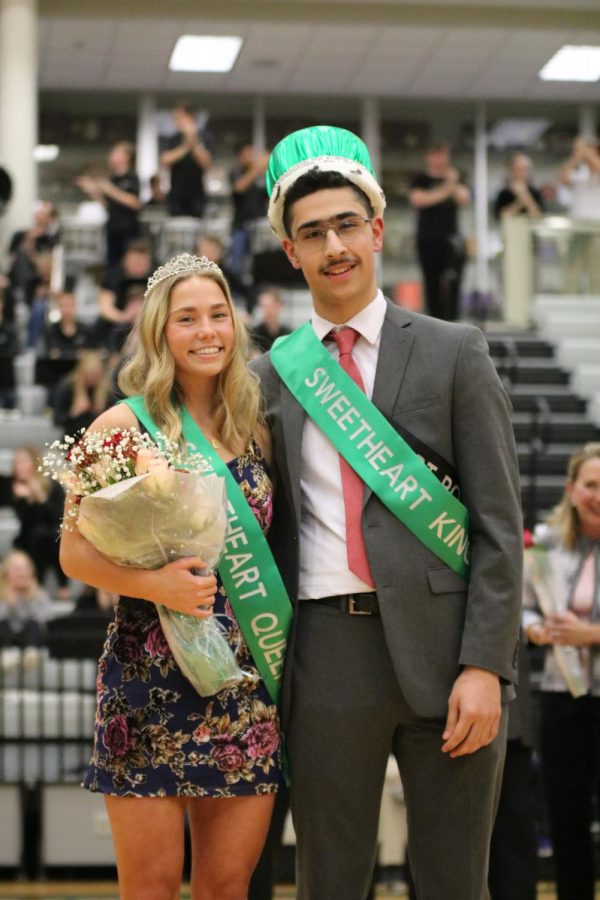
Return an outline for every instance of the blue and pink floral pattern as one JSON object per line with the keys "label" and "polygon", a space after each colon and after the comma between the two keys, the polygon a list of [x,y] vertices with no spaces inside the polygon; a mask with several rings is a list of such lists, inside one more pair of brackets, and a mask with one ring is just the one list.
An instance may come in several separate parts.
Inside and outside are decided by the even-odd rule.
{"label": "blue and pink floral pattern", "polygon": [[[148,796],[227,797],[275,792],[281,779],[281,743],[278,714],[261,679],[228,689],[210,698],[200,697],[178,669],[164,636],[153,604],[142,600],[121,597],[114,621],[110,626],[98,670],[98,699],[93,756],[83,785],[92,791],[124,796]],[[263,456],[254,442],[244,454],[229,463],[229,468],[241,487],[264,532],[268,531],[272,516],[272,486]],[[214,608],[240,666],[255,670],[254,663],[220,582]]]}

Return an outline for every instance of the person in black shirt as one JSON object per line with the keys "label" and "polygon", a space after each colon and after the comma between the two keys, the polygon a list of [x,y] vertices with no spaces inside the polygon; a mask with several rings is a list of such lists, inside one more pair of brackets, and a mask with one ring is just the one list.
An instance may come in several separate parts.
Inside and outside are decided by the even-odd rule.
{"label": "person in black shirt", "polygon": [[21,301],[31,307],[34,301],[37,287],[47,273],[51,253],[60,240],[58,213],[51,202],[41,201],[35,204],[33,222],[30,228],[15,232],[10,241],[8,249],[9,260],[8,279],[5,301],[5,316],[10,322],[14,320],[16,304]]}
{"label": "person in black shirt", "polygon": [[284,307],[283,299],[277,290],[273,288],[265,288],[259,292],[257,303],[261,316],[260,322],[250,330],[251,339],[259,354],[270,350],[275,340],[279,337],[289,334],[292,330],[280,321]]}
{"label": "person in black shirt", "polygon": [[55,308],[57,316],[45,324],[36,349],[39,356],[51,359],[66,359],[75,360],[80,352],[88,346],[90,337],[88,327],[76,317],[76,299],[74,293],[74,282],[69,278],[62,290],[55,295]]}
{"label": "person in black shirt", "polygon": [[5,289],[0,282],[0,408],[11,409],[15,407],[15,380],[13,363],[20,350],[20,344],[16,325],[7,319],[4,313],[4,293]]}
{"label": "person in black shirt", "polygon": [[449,147],[443,143],[431,147],[426,154],[426,170],[413,178],[409,197],[410,203],[417,211],[417,251],[423,274],[428,313],[437,318],[450,321],[457,319],[461,278],[465,260],[464,242],[459,230],[458,211],[470,201],[470,192],[455,167],[451,165]]}
{"label": "person in black shirt", "polygon": [[268,164],[269,151],[258,153],[250,143],[245,143],[238,148],[235,164],[230,173],[233,207],[233,217],[228,261],[231,268],[238,273],[243,272],[249,245],[248,223],[259,218],[266,217],[268,200],[264,175]]}
{"label": "person in black shirt", "polygon": [[[81,352],[90,346],[92,337],[89,327],[76,318],[76,301],[74,293],[74,279],[67,278],[63,289],[54,296],[52,315],[44,323],[36,345],[35,381],[47,388],[49,405],[52,405],[56,387],[60,380],[73,369]],[[54,314],[58,314],[58,320]]]}
{"label": "person in black shirt", "polygon": [[146,243],[140,240],[130,244],[119,266],[107,271],[101,286],[98,301],[99,316],[94,326],[94,341],[96,345],[105,349],[111,349],[113,335],[118,326],[130,326],[136,317],[138,310],[128,302],[131,296],[130,289],[135,286],[142,286],[145,291],[148,278],[154,269],[151,251]]}
{"label": "person in black shirt", "polygon": [[160,164],[170,169],[171,182],[167,202],[169,214],[173,216],[183,216],[202,217],[205,207],[206,196],[203,173],[212,165],[212,154],[205,142],[204,136],[198,128],[196,113],[188,104],[178,103],[172,111],[176,132],[169,140],[167,149],[160,155]]}
{"label": "person in black shirt", "polygon": [[544,207],[543,199],[539,190],[531,184],[531,159],[523,153],[515,153],[508,162],[506,184],[499,192],[494,203],[494,214],[497,219],[502,219],[516,215],[524,215],[534,218],[542,215]]}
{"label": "person in black shirt", "polygon": [[255,305],[255,295],[252,283],[245,280],[236,272],[232,269],[224,259],[224,244],[218,236],[206,234],[200,237],[197,243],[197,255],[206,257],[220,267],[228,283],[236,308],[245,321]]}
{"label": "person in black shirt", "polygon": [[39,580],[43,582],[48,571],[53,572],[58,584],[58,595],[62,600],[69,597],[68,580],[59,563],[59,546],[60,526],[64,505],[64,493],[59,483],[42,475],[39,470],[41,459],[35,448],[23,445],[15,450],[11,475],[0,480],[0,497],[2,504],[12,507],[19,521],[20,529],[13,541],[14,547],[27,553],[34,562]]}
{"label": "person in black shirt", "polygon": [[104,203],[107,210],[106,232],[107,244],[106,262],[109,268],[118,264],[128,246],[139,235],[138,214],[142,204],[139,198],[140,184],[134,168],[135,147],[131,142],[121,141],[112,147],[107,160],[110,176],[104,177],[83,176],[76,180],[76,184],[88,195]]}

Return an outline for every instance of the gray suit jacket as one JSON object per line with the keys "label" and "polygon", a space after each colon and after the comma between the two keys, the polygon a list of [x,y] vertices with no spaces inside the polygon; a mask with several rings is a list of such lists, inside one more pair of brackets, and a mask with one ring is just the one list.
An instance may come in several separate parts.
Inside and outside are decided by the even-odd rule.
{"label": "gray suit jacket", "polygon": [[[522,529],[518,473],[509,402],[497,376],[481,331],[471,326],[451,324],[403,310],[389,302],[382,333],[372,401],[392,424],[401,425],[447,460],[457,470],[462,490],[462,500],[469,510],[471,534],[471,573],[468,585],[429,550],[367,489],[361,525],[378,596],[385,634],[401,690],[414,712],[424,716],[446,716],[449,692],[462,666],[475,665],[498,673],[504,683],[515,682],[521,597]],[[278,377],[267,354],[252,363],[261,380],[267,417],[271,427],[279,480],[270,543],[291,597],[298,597],[298,542],[299,538],[301,446],[305,412]],[[290,670],[293,656],[293,632],[284,681],[283,702],[284,725],[289,704]]]}

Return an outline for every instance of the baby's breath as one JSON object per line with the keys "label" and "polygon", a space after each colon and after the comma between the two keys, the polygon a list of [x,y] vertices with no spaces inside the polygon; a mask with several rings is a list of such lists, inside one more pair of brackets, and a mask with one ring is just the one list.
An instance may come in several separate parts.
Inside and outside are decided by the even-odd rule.
{"label": "baby's breath", "polygon": [[[155,441],[148,433],[140,433],[136,428],[116,429],[109,430],[87,431],[83,429],[75,437],[67,436],[48,445],[39,469],[44,475],[58,481],[77,504],[84,497],[110,485],[136,475],[136,460],[141,450],[150,450],[156,458],[165,460],[171,467],[199,472],[211,469],[204,457],[191,446],[186,451],[159,432]],[[78,512],[73,509],[71,514],[76,518]]]}

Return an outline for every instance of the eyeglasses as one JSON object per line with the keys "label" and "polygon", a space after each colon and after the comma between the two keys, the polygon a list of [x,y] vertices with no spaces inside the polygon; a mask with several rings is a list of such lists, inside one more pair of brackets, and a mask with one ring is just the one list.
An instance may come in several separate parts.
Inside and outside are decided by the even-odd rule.
{"label": "eyeglasses", "polygon": [[344,245],[349,246],[358,240],[364,235],[367,225],[371,225],[372,219],[356,215],[348,215],[340,219],[334,218],[319,223],[315,226],[309,225],[300,228],[292,240],[308,250],[321,250],[325,246],[329,230],[333,230],[338,238]]}

